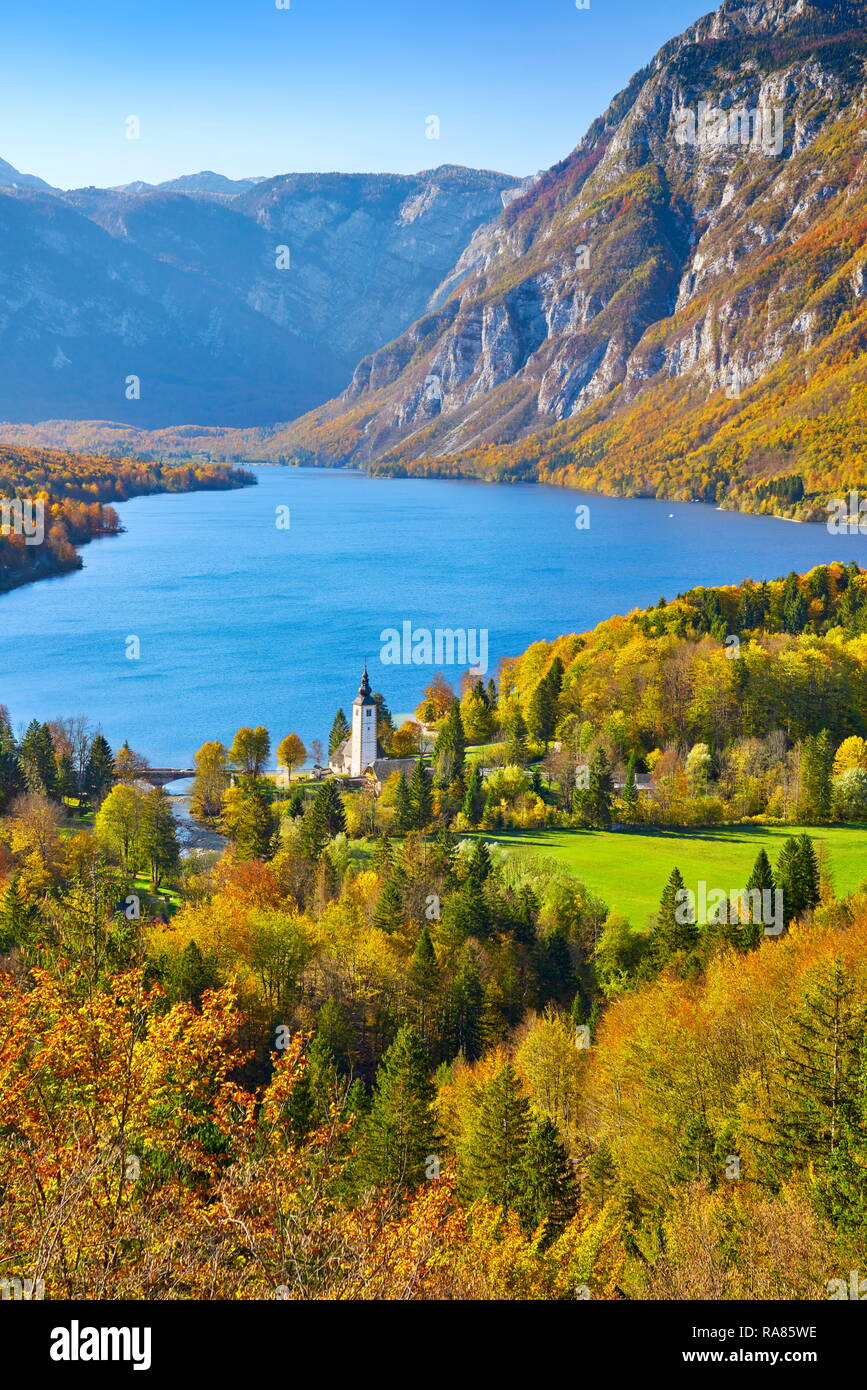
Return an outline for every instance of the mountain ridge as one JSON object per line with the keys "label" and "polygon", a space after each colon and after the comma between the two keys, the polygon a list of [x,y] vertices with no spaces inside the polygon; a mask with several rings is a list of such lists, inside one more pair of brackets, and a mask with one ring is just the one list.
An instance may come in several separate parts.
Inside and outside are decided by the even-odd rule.
{"label": "mountain ridge", "polygon": [[[740,487],[745,461],[762,478],[791,468],[792,439],[760,461],[745,428],[720,460],[707,441],[773,384],[780,364],[815,375],[834,362],[863,403],[862,362],[853,381],[851,356],[863,357],[864,139],[866,37],[864,0],[753,4],[728,0],[668,44],[619,93],[571,153],[474,236],[429,312],[393,341],[359,363],[344,394],[273,435],[270,446],[308,462],[357,463],[382,469],[565,481],[602,490],[648,490],[718,501]],[[631,474],[623,465],[618,425],[653,395],[670,425],[673,393],[688,437],[656,451],[642,422],[643,457]],[[733,144],[681,140],[684,112],[702,120],[701,101],[737,126]],[[750,112],[765,112],[780,149],[744,148],[743,121],[757,125]],[[839,428],[838,410],[827,402],[826,444]],[[822,286],[832,282],[839,302],[822,304]],[[862,477],[864,433],[859,432],[856,476]],[[812,158],[822,159],[820,191]],[[805,349],[799,364],[791,339]]]}

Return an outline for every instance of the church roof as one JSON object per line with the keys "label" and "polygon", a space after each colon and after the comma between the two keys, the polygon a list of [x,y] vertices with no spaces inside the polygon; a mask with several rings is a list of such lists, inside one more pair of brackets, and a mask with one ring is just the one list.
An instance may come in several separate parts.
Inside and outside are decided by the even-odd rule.
{"label": "church roof", "polygon": [[368,706],[375,703],[372,697],[371,689],[366,664],[365,663],[358,693],[352,704]]}

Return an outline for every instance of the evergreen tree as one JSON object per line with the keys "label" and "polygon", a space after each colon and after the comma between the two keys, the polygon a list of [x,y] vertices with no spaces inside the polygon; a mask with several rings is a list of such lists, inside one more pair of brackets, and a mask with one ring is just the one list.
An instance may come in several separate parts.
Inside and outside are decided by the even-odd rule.
{"label": "evergreen tree", "polygon": [[431,1053],[435,1050],[434,1045],[435,1020],[440,984],[440,974],[435,951],[427,924],[422,927],[417,945],[410,962],[409,977],[410,987],[415,1005],[416,1026],[420,1035],[425,1041]]}
{"label": "evergreen tree", "polygon": [[580,793],[580,804],[583,818],[589,826],[599,829],[609,829],[612,822],[613,785],[608,758],[603,748],[598,747],[592,757],[589,769],[588,787]]}
{"label": "evergreen tree", "polygon": [[385,884],[380,895],[375,908],[373,921],[375,926],[382,931],[390,933],[398,930],[404,921],[404,913],[400,879],[393,874]]}
{"label": "evergreen tree", "polygon": [[800,792],[798,806],[798,818],[806,823],[826,823],[831,817],[833,791],[832,784],[832,773],[834,753],[834,746],[828,730],[823,730],[818,736],[806,736],[801,746]]}
{"label": "evergreen tree", "polygon": [[[770,861],[765,850],[761,849],[756,858],[746,886],[748,893],[759,892],[762,896],[761,900],[763,913],[765,900],[774,903],[773,895],[777,886]],[[749,920],[743,928],[741,935],[741,943],[744,947],[753,948],[759,945],[764,935],[764,922],[763,915],[757,916],[751,911]],[[770,898],[764,897],[768,893],[772,894]]]}
{"label": "evergreen tree", "polygon": [[18,755],[18,750],[7,711],[4,706],[0,706],[0,814],[6,811],[13,801],[24,789],[24,781]]}
{"label": "evergreen tree", "polygon": [[523,1157],[522,1191],[518,1200],[518,1209],[525,1232],[530,1234],[543,1226],[543,1243],[547,1244],[560,1235],[576,1212],[578,1203],[575,1179],[567,1149],[561,1140],[556,1124],[547,1116],[536,1122],[530,1131]]}
{"label": "evergreen tree", "polygon": [[19,749],[19,760],[25,785],[28,791],[56,800],[58,794],[57,779],[57,771],[50,729],[47,724],[40,724],[37,720],[33,720],[28,727]]}
{"label": "evergreen tree", "polygon": [[372,866],[378,873],[386,876],[391,873],[394,863],[394,856],[389,836],[384,831],[378,838],[374,846],[371,858]]}
{"label": "evergreen tree", "polygon": [[867,1148],[863,1130],[865,1017],[863,1008],[856,1006],[854,989],[848,980],[839,960],[814,972],[786,1027],[772,1081],[774,1112],[769,1136],[757,1136],[757,1141],[768,1155],[772,1177],[781,1183],[794,1171],[807,1175],[818,1204],[840,1219],[839,1185],[856,1158],[860,1160],[860,1202],[867,1191]]}
{"label": "evergreen tree", "polygon": [[687,897],[683,878],[676,866],[663,891],[658,912],[650,934],[650,960],[657,966],[663,966],[673,955],[692,952],[697,944],[698,934],[694,918],[694,912]]}
{"label": "evergreen tree", "polygon": [[462,1054],[467,1061],[476,1061],[482,1054],[482,1017],[484,1005],[484,993],[475,952],[471,944],[467,943],[463,949],[458,974],[446,993],[445,1018],[445,1032],[448,1055],[452,1057]]}
{"label": "evergreen tree", "polygon": [[7,885],[0,902],[0,954],[7,952],[15,946],[23,947],[31,944],[37,934],[39,923],[39,916],[37,908],[23,887],[18,874],[13,874]]}
{"label": "evergreen tree", "polygon": [[398,780],[396,791],[393,824],[394,834],[403,835],[413,828],[414,818],[409,789],[405,775],[402,771]]}
{"label": "evergreen tree", "polygon": [[482,781],[477,763],[473,761],[467,778],[465,795],[462,809],[467,821],[471,827],[476,828],[479,824],[483,813],[485,797]]}
{"label": "evergreen tree", "polygon": [[105,737],[99,732],[93,739],[90,745],[84,775],[84,791],[91,804],[98,806],[111,789],[115,779],[115,769],[113,753]]}
{"label": "evergreen tree", "polygon": [[322,796],[324,807],[325,822],[329,832],[332,837],[346,832],[346,816],[338,782],[332,778],[328,778],[318,790],[317,794]]}
{"label": "evergreen tree", "polygon": [[802,632],[806,626],[808,615],[808,608],[800,589],[796,572],[791,572],[786,579],[783,592],[782,611],[782,626],[786,632],[794,634]]}
{"label": "evergreen tree", "polygon": [[[416,762],[408,789],[409,814],[412,828],[422,831],[426,829],[430,823],[433,814],[432,795],[429,779],[424,767],[423,759],[419,758]],[[452,709],[457,709],[456,704]]]}
{"label": "evergreen tree", "polygon": [[274,785],[269,779],[245,775],[224,794],[223,828],[234,843],[235,852],[240,859],[252,859],[269,860],[275,854],[279,841],[279,817],[274,805]]}
{"label": "evergreen tree", "polygon": [[336,713],[330,731],[328,743],[328,750],[329,756],[333,754],[341,743],[348,737],[351,731],[344,710],[340,707]]}
{"label": "evergreen tree", "polygon": [[776,872],[776,884],[783,892],[783,916],[786,926],[817,906],[820,898],[820,871],[813,841],[809,835],[787,838],[778,858]]}
{"label": "evergreen tree", "polygon": [[456,701],[451,707],[435,742],[433,753],[434,779],[437,787],[446,788],[463,776],[466,744],[464,729],[459,705]]}
{"label": "evergreen tree", "polygon": [[170,799],[164,789],[158,786],[149,791],[143,799],[140,830],[139,849],[150,868],[152,892],[157,893],[163,875],[177,868],[181,857],[177,834],[177,827]]}
{"label": "evergreen tree", "polygon": [[613,1194],[617,1181],[617,1170],[613,1155],[608,1141],[603,1138],[588,1160],[583,1186],[583,1193],[594,1210],[600,1210]]}
{"label": "evergreen tree", "polygon": [[524,1193],[526,1151],[530,1130],[530,1107],[511,1064],[505,1064],[484,1088],[464,1153],[462,1183],[470,1197],[484,1196],[494,1204],[516,1209]]}
{"label": "evergreen tree", "polygon": [[213,990],[219,988],[219,981],[214,964],[210,959],[206,960],[195,941],[190,941],[184,949],[179,958],[170,982],[170,992],[174,998],[191,1003],[197,1008],[201,1007],[202,997],[207,990]]}
{"label": "evergreen tree", "polygon": [[358,1184],[363,1188],[374,1186],[412,1190],[424,1182],[428,1157],[436,1151],[439,1138],[433,1108],[436,1092],[429,1074],[429,1065],[423,1042],[414,1028],[407,1025],[401,1028],[378,1069],[370,1112],[363,1123],[356,1168]]}
{"label": "evergreen tree", "polygon": [[519,704],[516,699],[511,699],[505,709],[503,721],[503,729],[506,740],[506,755],[509,763],[522,767],[527,761],[528,756],[526,742],[527,730],[524,718]]}
{"label": "evergreen tree", "polygon": [[473,879],[480,885],[484,884],[492,872],[493,866],[488,845],[482,836],[477,836],[474,841],[467,862],[467,877]]}
{"label": "evergreen tree", "polygon": [[322,1005],[316,1017],[316,1039],[320,1044],[323,1057],[326,1051],[338,1070],[345,1073],[350,1070],[350,1050],[352,1043],[352,1028],[344,1010],[337,999],[330,995]]}

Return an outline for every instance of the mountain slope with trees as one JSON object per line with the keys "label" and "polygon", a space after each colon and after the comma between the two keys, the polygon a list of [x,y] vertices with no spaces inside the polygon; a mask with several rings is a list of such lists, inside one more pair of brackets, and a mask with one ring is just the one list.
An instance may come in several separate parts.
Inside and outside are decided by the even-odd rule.
{"label": "mountain slope with trees", "polygon": [[[265,447],[318,463],[371,463],[385,471],[553,481],[616,493],[698,498],[760,509],[767,481],[798,475],[807,498],[864,481],[865,386],[865,152],[867,13],[863,0],[727,2],[665,46],[614,101],[573,152],[474,237],[432,309],[392,343],[361,361],[345,394],[268,439]],[[771,506],[793,508],[780,496]]]}

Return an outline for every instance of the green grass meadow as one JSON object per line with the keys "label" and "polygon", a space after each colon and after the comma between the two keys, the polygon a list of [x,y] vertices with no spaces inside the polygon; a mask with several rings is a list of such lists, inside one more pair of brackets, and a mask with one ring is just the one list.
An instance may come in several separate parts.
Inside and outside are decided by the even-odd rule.
{"label": "green grass meadow", "polygon": [[832,826],[810,827],[738,825],[688,831],[678,828],[619,829],[611,832],[571,830],[502,832],[485,837],[517,852],[528,850],[555,861],[605,901],[610,908],[627,916],[634,926],[644,928],[648,915],[656,910],[665,883],[675,865],[681,870],[687,886],[694,888],[700,878],[714,888],[734,889],[743,888],[759,850],[764,847],[773,865],[787,836],[807,832],[818,845],[826,845],[831,879],[838,897],[852,892],[867,876],[867,826]]}

